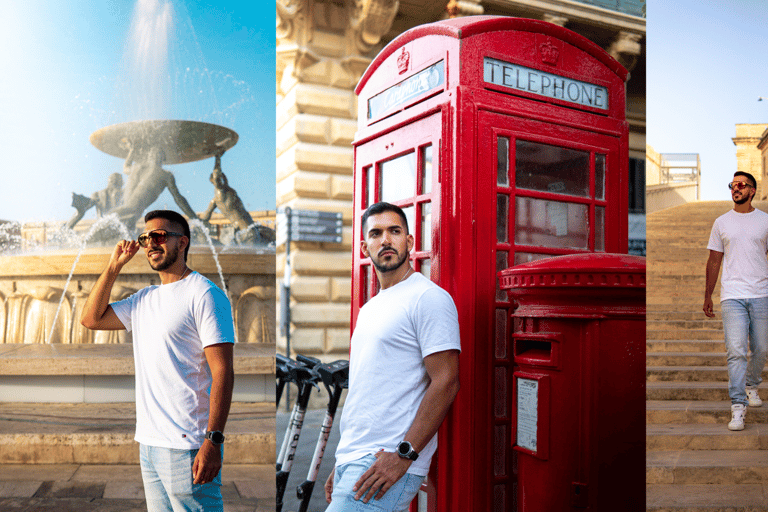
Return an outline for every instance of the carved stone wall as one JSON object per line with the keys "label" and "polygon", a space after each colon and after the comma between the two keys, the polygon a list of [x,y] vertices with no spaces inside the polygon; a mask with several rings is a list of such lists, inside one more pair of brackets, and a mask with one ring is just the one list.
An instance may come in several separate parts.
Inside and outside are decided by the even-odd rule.
{"label": "carved stone wall", "polygon": [[754,199],[760,200],[768,198],[768,195],[763,184],[763,174],[762,155],[758,145],[761,141],[761,137],[768,126],[767,124],[735,124],[736,135],[732,140],[736,148],[737,168],[736,170],[750,173],[754,176],[757,182],[757,191]]}
{"label": "carved stone wall", "polygon": [[[27,343],[102,344],[128,343],[132,341],[131,334],[124,331],[92,331],[83,327],[79,321],[88,294],[109,259],[111,248],[88,249],[79,260],[72,278],[67,286],[67,277],[76,257],[74,252],[43,253],[32,256],[0,256],[0,343]],[[258,343],[275,346],[274,254],[260,253],[250,249],[218,253],[233,313],[239,342]],[[150,284],[160,284],[157,275],[138,254],[123,270],[112,291],[110,301],[119,300]],[[189,265],[222,288],[222,283],[209,249],[194,247],[189,252]]]}

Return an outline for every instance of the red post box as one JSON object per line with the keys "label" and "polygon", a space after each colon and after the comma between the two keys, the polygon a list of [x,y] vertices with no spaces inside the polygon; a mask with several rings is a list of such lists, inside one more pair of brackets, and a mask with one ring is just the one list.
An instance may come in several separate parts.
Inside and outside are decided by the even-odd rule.
{"label": "red post box", "polygon": [[359,96],[358,129],[355,140],[352,305],[352,329],[361,306],[378,291],[370,260],[360,253],[361,215],[370,204],[385,200],[404,208],[416,243],[411,256],[414,267],[452,294],[459,313],[462,345],[460,376],[462,389],[439,433],[439,445],[425,489],[413,510],[448,512],[491,512],[516,510],[517,454],[508,444],[514,425],[511,381],[515,363],[508,348],[510,301],[497,284],[497,272],[513,265],[556,255],[598,252],[627,252],[628,190],[628,126],[625,120],[625,69],[596,44],[571,31],[544,21],[477,15],[412,28],[391,42],[372,62],[355,90]]}
{"label": "red post box", "polygon": [[547,510],[640,511],[645,510],[645,258],[612,254],[580,254],[545,259],[507,269],[499,273],[500,285],[508,294],[513,307],[512,352],[516,368],[512,377],[514,419],[511,431],[511,444],[518,453],[518,511],[525,512]]}

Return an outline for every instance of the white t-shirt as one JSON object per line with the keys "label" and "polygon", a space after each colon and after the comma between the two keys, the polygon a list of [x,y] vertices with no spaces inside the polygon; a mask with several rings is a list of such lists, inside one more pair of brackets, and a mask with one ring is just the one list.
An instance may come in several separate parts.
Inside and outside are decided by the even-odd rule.
{"label": "white t-shirt", "polygon": [[128,331],[132,331],[135,366],[137,420],[135,440],[145,445],[178,449],[198,449],[202,445],[208,424],[211,374],[203,348],[214,344],[235,342],[230,302],[220,289],[199,273],[193,272],[183,280],[159,286],[149,286],[125,299],[111,305],[118,318]]}
{"label": "white t-shirt", "polygon": [[765,255],[768,251],[768,214],[756,209],[749,213],[741,213],[731,210],[715,220],[707,248],[711,250],[724,253],[721,285],[720,300],[768,297],[768,259]]}
{"label": "white t-shirt", "polygon": [[[340,423],[341,436],[336,453],[336,465],[344,464],[381,450],[394,452],[413,422],[429,382],[423,360],[428,355],[447,350],[460,350],[459,330],[457,310],[449,294],[419,273],[414,273],[408,279],[381,291],[361,308],[351,342],[349,388]],[[416,475],[424,476],[428,474],[431,457],[438,446],[435,434],[407,471]]]}

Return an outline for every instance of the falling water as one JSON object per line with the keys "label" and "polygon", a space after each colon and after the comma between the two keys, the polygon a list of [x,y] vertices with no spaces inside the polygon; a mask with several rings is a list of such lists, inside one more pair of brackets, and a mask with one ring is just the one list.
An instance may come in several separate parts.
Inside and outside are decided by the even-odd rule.
{"label": "falling water", "polygon": [[[190,219],[189,223],[191,228],[195,228],[202,232],[205,237],[218,271],[225,296],[229,297],[229,295],[224,277],[223,271],[218,258],[213,241],[207,229],[201,220],[197,219]],[[238,340],[237,325],[234,323],[235,317],[233,309],[232,313],[235,341],[236,343]],[[231,308],[234,309],[234,308],[231,303]]]}
{"label": "falling water", "polygon": [[83,251],[86,247],[87,241],[96,233],[101,229],[110,226],[117,227],[123,239],[130,239],[131,235],[126,227],[119,219],[115,213],[101,218],[96,221],[82,238],[81,244],[65,284],[49,333],[46,343],[50,344],[55,326],[68,288],[75,270]]}

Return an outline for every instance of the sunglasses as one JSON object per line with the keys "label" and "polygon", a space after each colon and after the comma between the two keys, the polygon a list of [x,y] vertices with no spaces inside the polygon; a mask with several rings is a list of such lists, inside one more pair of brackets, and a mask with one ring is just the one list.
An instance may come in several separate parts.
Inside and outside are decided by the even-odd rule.
{"label": "sunglasses", "polygon": [[741,190],[748,186],[750,187],[753,185],[743,182],[739,182],[735,181],[728,184],[728,188],[732,190]]}
{"label": "sunglasses", "polygon": [[146,248],[149,244],[150,238],[156,245],[164,244],[167,240],[168,236],[186,236],[181,233],[172,232],[168,232],[164,230],[156,230],[146,233],[142,233],[137,239],[140,246]]}

